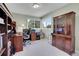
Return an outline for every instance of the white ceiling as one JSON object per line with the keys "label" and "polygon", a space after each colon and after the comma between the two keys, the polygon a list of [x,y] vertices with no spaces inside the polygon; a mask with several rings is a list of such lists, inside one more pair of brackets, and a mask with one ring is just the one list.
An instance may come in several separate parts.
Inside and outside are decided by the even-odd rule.
{"label": "white ceiling", "polygon": [[47,14],[48,12],[49,14],[52,10],[52,12],[56,10],[57,9],[58,9],[68,4],[64,3],[40,3],[40,7],[36,9],[35,10],[32,6],[32,3],[7,3],[6,5],[10,11],[15,13],[27,15],[31,16],[40,17],[41,17]]}

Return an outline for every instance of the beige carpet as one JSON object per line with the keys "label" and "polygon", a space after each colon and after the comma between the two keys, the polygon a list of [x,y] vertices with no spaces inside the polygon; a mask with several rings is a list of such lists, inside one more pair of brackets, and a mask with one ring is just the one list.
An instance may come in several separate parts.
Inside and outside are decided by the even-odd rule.
{"label": "beige carpet", "polygon": [[62,51],[51,45],[48,41],[49,40],[39,40],[31,42],[31,45],[24,46],[23,51],[19,52],[18,52],[13,56],[70,56],[68,54]]}

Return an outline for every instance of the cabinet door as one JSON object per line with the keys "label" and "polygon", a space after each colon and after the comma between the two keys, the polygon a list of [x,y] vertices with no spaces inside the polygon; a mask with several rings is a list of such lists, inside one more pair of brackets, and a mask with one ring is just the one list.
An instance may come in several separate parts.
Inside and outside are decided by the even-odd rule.
{"label": "cabinet door", "polygon": [[65,51],[69,53],[73,50],[71,46],[71,39],[70,38],[66,38],[65,41]]}
{"label": "cabinet door", "polygon": [[68,13],[70,14],[66,14],[66,29],[67,35],[70,35],[74,34],[75,28],[74,29],[75,25],[75,19],[74,21],[75,17],[74,18],[75,14],[73,13]]}
{"label": "cabinet door", "polygon": [[57,47],[62,50],[64,49],[64,38],[62,37],[56,37],[56,47]]}
{"label": "cabinet door", "polygon": [[16,52],[22,51],[23,49],[23,40],[22,36],[15,36],[14,39],[14,43],[16,50]]}

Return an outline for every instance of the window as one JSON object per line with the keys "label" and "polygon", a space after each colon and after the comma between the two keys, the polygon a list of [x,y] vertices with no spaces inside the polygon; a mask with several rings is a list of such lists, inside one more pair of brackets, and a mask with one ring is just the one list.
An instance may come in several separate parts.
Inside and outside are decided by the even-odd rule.
{"label": "window", "polygon": [[51,28],[52,20],[51,18],[47,18],[42,21],[43,23],[44,28]]}
{"label": "window", "polygon": [[28,28],[40,28],[40,21],[30,21],[28,24]]}
{"label": "window", "polygon": [[35,28],[40,28],[40,21],[35,21]]}

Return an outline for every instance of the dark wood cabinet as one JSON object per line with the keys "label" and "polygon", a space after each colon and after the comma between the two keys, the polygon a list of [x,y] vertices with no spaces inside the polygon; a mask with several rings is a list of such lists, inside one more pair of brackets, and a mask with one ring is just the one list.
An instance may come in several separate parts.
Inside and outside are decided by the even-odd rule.
{"label": "dark wood cabinet", "polygon": [[56,17],[54,17],[54,25],[53,26],[54,28],[52,36],[52,45],[66,52],[71,55],[71,54],[75,52],[75,12],[70,12]]}
{"label": "dark wood cabinet", "polygon": [[[7,41],[8,43],[7,34],[7,15],[2,6],[1,4],[0,6],[0,53],[1,57],[2,55],[6,56],[7,54]],[[2,38],[1,39],[1,37],[2,37]],[[2,42],[1,43],[1,41],[2,41]],[[1,46],[2,46],[2,47],[1,48]]]}
{"label": "dark wood cabinet", "polygon": [[[0,49],[0,54],[1,56],[5,56],[10,55],[10,47],[11,43],[10,45],[9,43],[11,39],[13,34],[15,34],[14,32],[12,35],[11,32],[14,31],[15,28],[15,32],[16,32],[16,31],[15,27],[13,30],[13,28],[12,23],[13,25],[12,21],[13,22],[12,20],[13,16],[12,15],[4,3],[0,3],[0,36],[1,34],[2,36],[2,42],[3,40],[2,44],[3,46],[1,50]],[[1,21],[1,19],[2,19],[2,20]],[[2,22],[2,23],[1,24],[1,22]],[[2,34],[3,34],[4,35],[2,35]],[[0,41],[0,43],[1,43],[1,42]]]}

